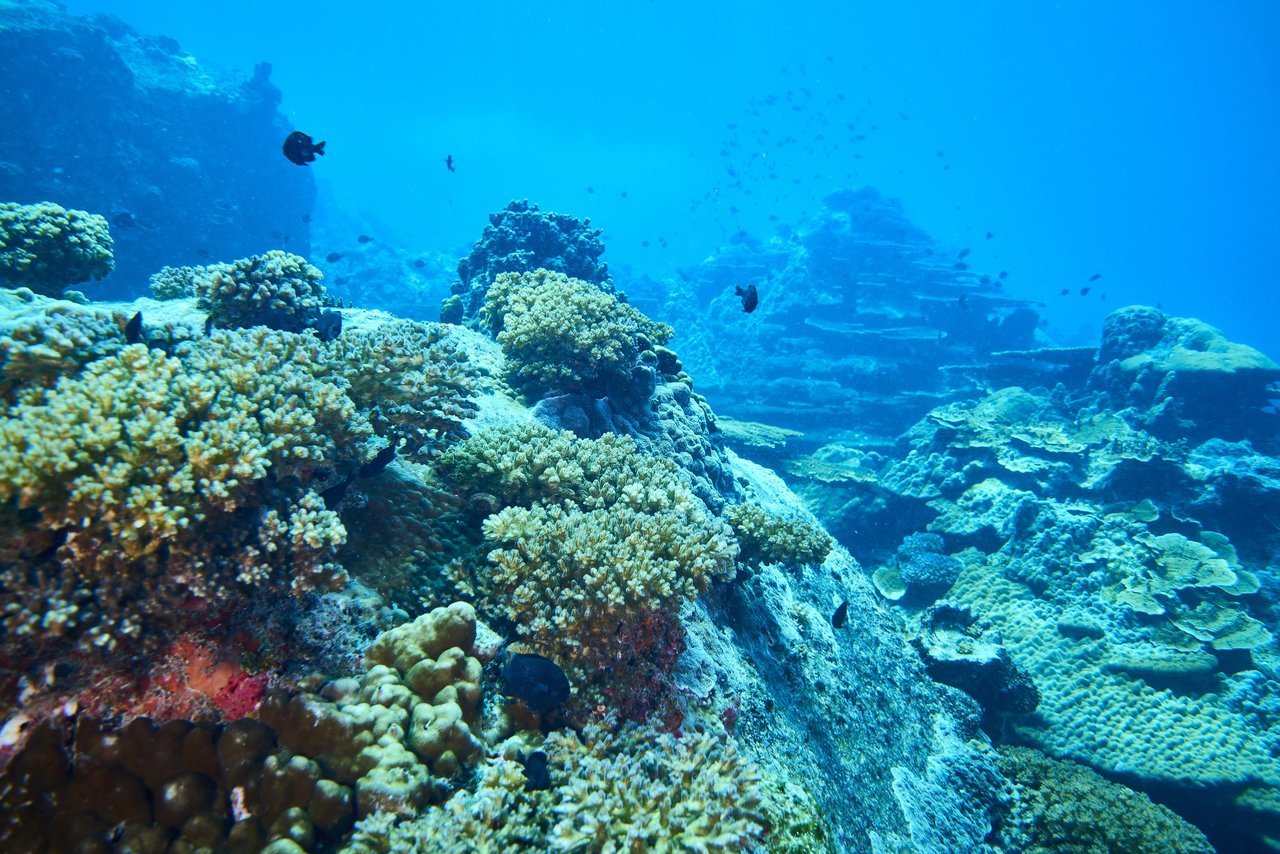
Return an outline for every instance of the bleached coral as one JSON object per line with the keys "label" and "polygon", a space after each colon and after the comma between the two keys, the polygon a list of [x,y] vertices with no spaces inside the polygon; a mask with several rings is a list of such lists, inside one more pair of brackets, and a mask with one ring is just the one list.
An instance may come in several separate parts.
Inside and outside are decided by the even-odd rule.
{"label": "bleached coral", "polygon": [[114,269],[113,244],[105,217],[78,210],[68,210],[48,201],[32,205],[0,203],[0,282],[10,287],[26,287],[43,294],[57,297],[67,286],[107,276]]}
{"label": "bleached coral", "polygon": [[481,319],[496,336],[507,358],[507,377],[511,384],[533,399],[557,390],[574,391],[592,388],[605,381],[626,378],[643,350],[667,342],[674,333],[670,326],[650,320],[643,313],[589,283],[542,269],[529,273],[505,273],[498,275],[486,296]]}

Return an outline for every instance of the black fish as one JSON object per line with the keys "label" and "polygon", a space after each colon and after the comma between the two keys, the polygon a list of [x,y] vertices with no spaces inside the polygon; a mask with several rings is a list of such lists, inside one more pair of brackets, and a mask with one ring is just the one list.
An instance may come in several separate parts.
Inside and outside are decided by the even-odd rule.
{"label": "black fish", "polygon": [[312,220],[310,213],[303,215],[302,220],[305,223],[310,223]]}
{"label": "black fish", "polygon": [[124,330],[127,343],[132,344],[145,343],[142,326],[142,315],[138,310],[129,320],[126,324]]}
{"label": "black fish", "polygon": [[352,478],[348,477],[341,481],[337,484],[326,489],[319,494],[327,510],[332,510],[340,504],[352,482]]}
{"label": "black fish", "polygon": [[757,308],[759,300],[756,285],[749,285],[744,289],[740,286],[735,286],[735,294],[741,298],[743,311],[747,313],[751,313]]}
{"label": "black fish", "polygon": [[446,164],[447,168],[450,173],[455,173],[456,171],[453,159],[451,154],[446,157]]}
{"label": "black fish", "polygon": [[1086,286],[1080,289],[1080,296],[1087,296],[1091,289],[1091,288]]}
{"label": "black fish", "polygon": [[214,328],[214,319],[212,315],[208,315],[204,323],[204,333],[206,337],[211,335]]}
{"label": "black fish", "polygon": [[967,295],[961,294],[957,299],[957,306],[961,309],[967,310],[968,306],[968,302]]}
{"label": "black fish", "polygon": [[373,238],[365,234],[362,234],[357,237],[357,242],[361,244],[366,244],[372,242]]}
{"label": "black fish", "polygon": [[848,602],[846,601],[840,604],[834,613],[831,619],[832,626],[837,629],[841,628],[846,624],[848,613]]}
{"label": "black fish", "polygon": [[329,263],[335,263],[343,258],[343,253],[337,252],[330,252],[326,257],[326,261]]}
{"label": "black fish", "polygon": [[341,313],[334,311],[322,311],[314,326],[321,341],[330,341],[335,339],[341,334],[343,321]]}
{"label": "black fish", "polygon": [[297,165],[302,166],[312,162],[316,159],[316,155],[324,156],[325,141],[314,143],[310,136],[300,131],[294,131],[286,139],[283,145],[283,152],[287,159]]}
{"label": "black fish", "polygon": [[526,757],[522,755],[518,758],[523,767],[526,780],[526,790],[531,791],[548,790],[551,785],[550,773],[547,766],[548,758],[546,753],[542,751],[535,751]]}
{"label": "black fish", "polygon": [[1093,282],[1098,280],[1102,277],[1100,273],[1095,273],[1089,278],[1088,282]]}
{"label": "black fish", "polygon": [[963,259],[967,257],[970,253],[972,249],[965,247],[967,248],[961,249],[957,255],[957,259]]}
{"label": "black fish", "polygon": [[264,326],[271,329],[283,331],[294,331],[296,327],[294,320],[291,316],[281,309],[271,307],[262,310],[252,317],[249,326]]}
{"label": "black fish", "polygon": [[370,461],[360,466],[358,475],[362,478],[367,478],[377,474],[384,470],[396,456],[396,445],[390,444],[378,452],[376,456]]}
{"label": "black fish", "polygon": [[998,274],[998,278],[1002,280],[1008,277],[1008,272],[1006,271],[1002,271]]}
{"label": "black fish", "polygon": [[1060,296],[1065,296],[1069,294],[1069,289],[1068,289],[1063,288],[1060,292]]}
{"label": "black fish", "polygon": [[993,238],[994,234],[990,231],[985,232],[985,239],[989,240]]}
{"label": "black fish", "polygon": [[570,697],[570,684],[562,669],[551,660],[535,654],[510,653],[503,669],[503,690],[504,695],[522,700],[533,712],[546,713],[559,707]]}
{"label": "black fish", "polygon": [[422,269],[426,267],[426,262],[422,259],[415,259],[412,266],[416,269]]}
{"label": "black fish", "polygon": [[969,265],[963,261],[958,261],[952,266],[957,270],[963,271],[969,269]]}

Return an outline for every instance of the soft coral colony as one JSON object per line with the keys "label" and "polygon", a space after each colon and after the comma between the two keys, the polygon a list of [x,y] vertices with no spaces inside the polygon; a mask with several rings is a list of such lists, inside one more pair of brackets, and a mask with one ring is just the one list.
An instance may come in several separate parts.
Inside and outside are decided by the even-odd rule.
{"label": "soft coral colony", "polygon": [[[733,487],[711,415],[664,344],[672,332],[619,300],[610,287],[534,267],[469,282],[489,335],[345,308],[343,333],[328,341],[307,326],[328,301],[318,269],[285,252],[163,273],[154,299],[127,306],[57,300],[61,288],[110,268],[110,242],[96,217],[46,205],[5,208],[5,285],[41,284],[4,293],[0,329],[0,588],[9,822],[2,832],[12,845],[68,847],[112,834],[137,846],[310,848],[349,842],[355,851],[432,844],[606,850],[674,846],[705,851],[758,845],[771,821],[761,774],[711,711],[699,716],[674,675],[685,641],[681,622],[707,585],[734,577],[739,539],[716,511],[743,498]],[[562,666],[577,687],[554,723],[500,690],[503,641]],[[533,752],[548,756],[547,784],[530,786],[523,763]],[[678,417],[659,417],[649,399],[666,385]],[[60,714],[86,722],[69,744],[56,734]],[[481,241],[465,269],[502,265]],[[376,549],[353,549],[365,525],[386,533]],[[578,220],[537,218],[544,238]],[[684,467],[653,453],[673,446],[694,464]],[[144,768],[121,744],[159,759]],[[805,550],[804,562],[821,561],[826,545]],[[138,311],[144,334],[125,330]],[[474,418],[486,425],[463,441]],[[787,560],[785,541],[770,556]]]}

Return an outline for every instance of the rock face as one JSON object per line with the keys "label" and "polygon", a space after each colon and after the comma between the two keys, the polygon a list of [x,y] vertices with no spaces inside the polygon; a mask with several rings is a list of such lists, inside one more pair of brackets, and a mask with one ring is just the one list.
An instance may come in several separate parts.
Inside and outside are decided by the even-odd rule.
{"label": "rock face", "polygon": [[0,200],[25,203],[48,201],[107,217],[115,247],[116,271],[105,281],[88,289],[94,297],[142,294],[148,276],[166,265],[199,264],[285,248],[306,255],[310,242],[308,216],[315,192],[311,173],[285,160],[279,147],[290,129],[277,109],[281,93],[269,82],[270,66],[262,62],[249,77],[203,68],[172,39],[140,36],[118,19],[74,17],[54,2],[0,3],[0,75],[7,92],[0,102]]}

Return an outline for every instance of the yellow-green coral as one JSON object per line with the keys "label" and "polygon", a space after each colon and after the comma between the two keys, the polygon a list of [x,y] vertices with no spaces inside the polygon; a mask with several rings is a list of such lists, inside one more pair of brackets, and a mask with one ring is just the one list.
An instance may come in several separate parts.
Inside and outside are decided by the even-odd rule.
{"label": "yellow-green coral", "polygon": [[474,414],[474,373],[464,353],[441,325],[402,320],[367,329],[347,331],[326,345],[328,356],[348,383],[348,394],[367,414],[376,432],[398,446],[404,456],[426,460],[436,455],[448,441],[461,437],[463,421]]}
{"label": "yellow-green coral", "polygon": [[195,281],[198,276],[204,275],[204,267],[166,266],[149,277],[149,289],[152,297],[158,300],[167,300],[187,298],[195,296]]}
{"label": "yellow-green coral", "polygon": [[68,210],[48,201],[32,205],[0,203],[0,282],[10,287],[28,287],[40,293],[56,296],[67,286],[107,276],[114,269],[113,244],[105,217],[78,210]]}
{"label": "yellow-green coral", "polygon": [[59,377],[73,374],[86,364],[117,351],[125,345],[124,326],[127,319],[123,314],[86,308],[64,301],[55,301],[29,293],[28,299],[0,292],[0,400],[11,401],[20,389],[33,386],[50,387]]}
{"label": "yellow-green coral", "polygon": [[533,399],[558,390],[577,390],[609,379],[626,378],[643,350],[668,341],[674,333],[670,326],[652,321],[638,310],[592,284],[542,269],[529,273],[504,273],[497,276],[486,296],[481,321],[497,335],[507,360],[507,377],[512,385]]}
{"label": "yellow-green coral", "polygon": [[825,531],[803,518],[795,516],[785,518],[768,512],[758,504],[742,503],[726,506],[724,514],[740,544],[742,561],[748,565],[783,564],[796,567],[822,563],[835,543]]}
{"label": "yellow-green coral", "polygon": [[273,249],[261,255],[228,263],[213,264],[200,269],[192,280],[199,307],[208,311],[218,327],[245,327],[265,323],[264,318],[272,319],[272,327],[300,330],[319,313],[325,299],[325,289],[321,282],[324,274],[300,256]]}
{"label": "yellow-green coral", "polygon": [[5,576],[5,617],[10,639],[37,642],[78,635],[81,644],[109,648],[142,631],[143,614],[160,626],[179,619],[191,605],[226,607],[233,590],[310,590],[339,584],[344,576],[333,555],[346,534],[339,520],[307,485],[315,468],[357,464],[372,455],[370,426],[328,371],[315,338],[261,330],[216,333],[196,344],[182,344],[172,356],[142,345],[130,345],[47,388],[28,388],[0,422],[0,497],[20,538],[10,545]]}
{"label": "yellow-green coral", "polygon": [[1012,784],[1012,795],[1003,802],[995,825],[996,843],[1004,850],[1043,854],[1066,852],[1073,854],[1120,851],[1136,854],[1208,854],[1214,850],[1202,833],[1166,807],[1151,802],[1146,796],[1105,779],[1076,763],[1052,760],[1037,751],[1020,747],[1001,747],[998,763],[1002,773]]}
{"label": "yellow-green coral", "polygon": [[765,835],[760,771],[738,754],[733,742],[696,731],[680,738],[648,728],[628,726],[615,733],[590,725],[581,738],[561,730],[548,737],[542,748],[548,755],[552,789],[528,792],[520,763],[502,756],[486,762],[475,790],[460,792],[440,807],[432,807],[411,821],[397,823],[392,816],[378,815],[359,822],[349,852],[423,851],[444,848],[465,852],[512,851],[567,851],[600,852],[678,851],[723,852],[757,850]]}

